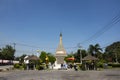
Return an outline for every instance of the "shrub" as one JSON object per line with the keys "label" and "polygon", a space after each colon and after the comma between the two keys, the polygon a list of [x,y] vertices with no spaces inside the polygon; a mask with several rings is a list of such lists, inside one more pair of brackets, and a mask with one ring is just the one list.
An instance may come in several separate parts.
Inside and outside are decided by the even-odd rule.
{"label": "shrub", "polygon": [[84,63],[80,65],[80,69],[84,71],[86,70],[85,67],[85,63]]}
{"label": "shrub", "polygon": [[24,67],[22,66],[21,65],[19,69],[21,70],[24,70]]}
{"label": "shrub", "polygon": [[22,64],[16,63],[15,65],[14,63],[14,68],[19,69],[26,69],[26,64]]}
{"label": "shrub", "polygon": [[24,70],[27,69],[27,65],[26,64],[22,64],[22,66]]}
{"label": "shrub", "polygon": [[103,68],[103,63],[101,62],[99,62],[95,65],[99,68]]}
{"label": "shrub", "polygon": [[17,64],[14,64],[14,68],[19,69],[20,68],[20,64],[19,63],[15,63]]}
{"label": "shrub", "polygon": [[81,69],[82,64],[76,64],[77,68],[80,69]]}
{"label": "shrub", "polygon": [[45,69],[45,65],[36,65],[36,69],[40,70],[44,70]]}
{"label": "shrub", "polygon": [[117,64],[113,63],[109,63],[108,66],[112,66],[114,68],[120,68],[120,64],[118,62]]}

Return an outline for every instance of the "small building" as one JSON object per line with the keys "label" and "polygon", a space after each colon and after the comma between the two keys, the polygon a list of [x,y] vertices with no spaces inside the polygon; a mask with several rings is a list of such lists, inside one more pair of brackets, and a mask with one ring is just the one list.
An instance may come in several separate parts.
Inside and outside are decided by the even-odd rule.
{"label": "small building", "polygon": [[36,56],[34,55],[30,55],[32,56],[27,56],[24,58],[24,62],[27,66],[27,70],[31,69],[34,70],[35,70],[36,63],[30,61],[36,61],[40,59]]}
{"label": "small building", "polygon": [[88,55],[82,59],[84,63],[85,69],[86,70],[96,70],[97,68],[96,63],[97,59],[98,61],[99,59],[93,56],[91,56],[90,54]]}
{"label": "small building", "polygon": [[97,60],[99,59],[95,57],[90,55],[91,54],[88,55],[82,59],[83,61],[92,60],[94,61]]}

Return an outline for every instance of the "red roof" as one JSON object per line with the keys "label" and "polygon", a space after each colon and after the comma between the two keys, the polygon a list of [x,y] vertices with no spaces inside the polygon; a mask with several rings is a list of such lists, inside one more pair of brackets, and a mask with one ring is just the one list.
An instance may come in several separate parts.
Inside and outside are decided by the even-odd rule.
{"label": "red roof", "polygon": [[75,58],[73,57],[69,57],[71,58],[67,58],[67,60],[75,60]]}

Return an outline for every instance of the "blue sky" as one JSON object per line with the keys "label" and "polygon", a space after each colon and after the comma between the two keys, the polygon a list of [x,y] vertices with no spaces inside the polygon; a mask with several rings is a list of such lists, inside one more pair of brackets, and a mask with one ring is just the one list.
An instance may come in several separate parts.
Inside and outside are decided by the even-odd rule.
{"label": "blue sky", "polygon": [[[59,35],[61,31],[63,35],[63,42],[64,46],[66,49],[67,53],[74,52],[78,49],[74,48],[72,47],[76,47],[78,43],[81,43],[81,45],[83,49],[87,49],[90,44],[94,44],[99,43],[101,47],[104,47],[116,41],[120,41],[120,35],[119,37],[120,31],[120,22],[119,22],[111,27],[107,29],[102,29],[104,27],[108,24],[112,22],[111,21],[116,15],[120,14],[120,0],[0,0],[0,47],[2,47],[6,45],[4,44],[9,44],[16,43],[16,55],[18,56],[22,54],[35,54],[37,49],[38,50],[43,50],[47,52],[55,53],[57,47],[59,42]],[[89,39],[92,36],[101,29],[103,30],[102,31],[98,33],[97,37],[95,36],[91,39]],[[90,40],[86,41],[88,39]]]}

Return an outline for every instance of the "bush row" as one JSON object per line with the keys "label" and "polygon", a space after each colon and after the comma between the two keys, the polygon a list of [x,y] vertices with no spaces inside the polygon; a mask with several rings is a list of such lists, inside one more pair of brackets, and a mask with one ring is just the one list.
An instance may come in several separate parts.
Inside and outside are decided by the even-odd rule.
{"label": "bush row", "polygon": [[120,64],[118,62],[117,64],[113,63],[109,63],[108,66],[112,66],[114,68],[120,68]]}
{"label": "bush row", "polygon": [[25,64],[21,64],[18,63],[14,64],[14,68],[17,69],[26,69],[26,65]]}
{"label": "bush row", "polygon": [[[26,70],[27,69],[27,65],[26,64],[22,64],[16,63],[18,64],[14,64],[14,68],[17,69]],[[37,65],[35,66],[37,70],[42,70],[46,68],[46,65]],[[29,69],[33,69],[33,64],[27,64],[29,65]],[[32,67],[31,68],[31,66],[32,66]]]}

